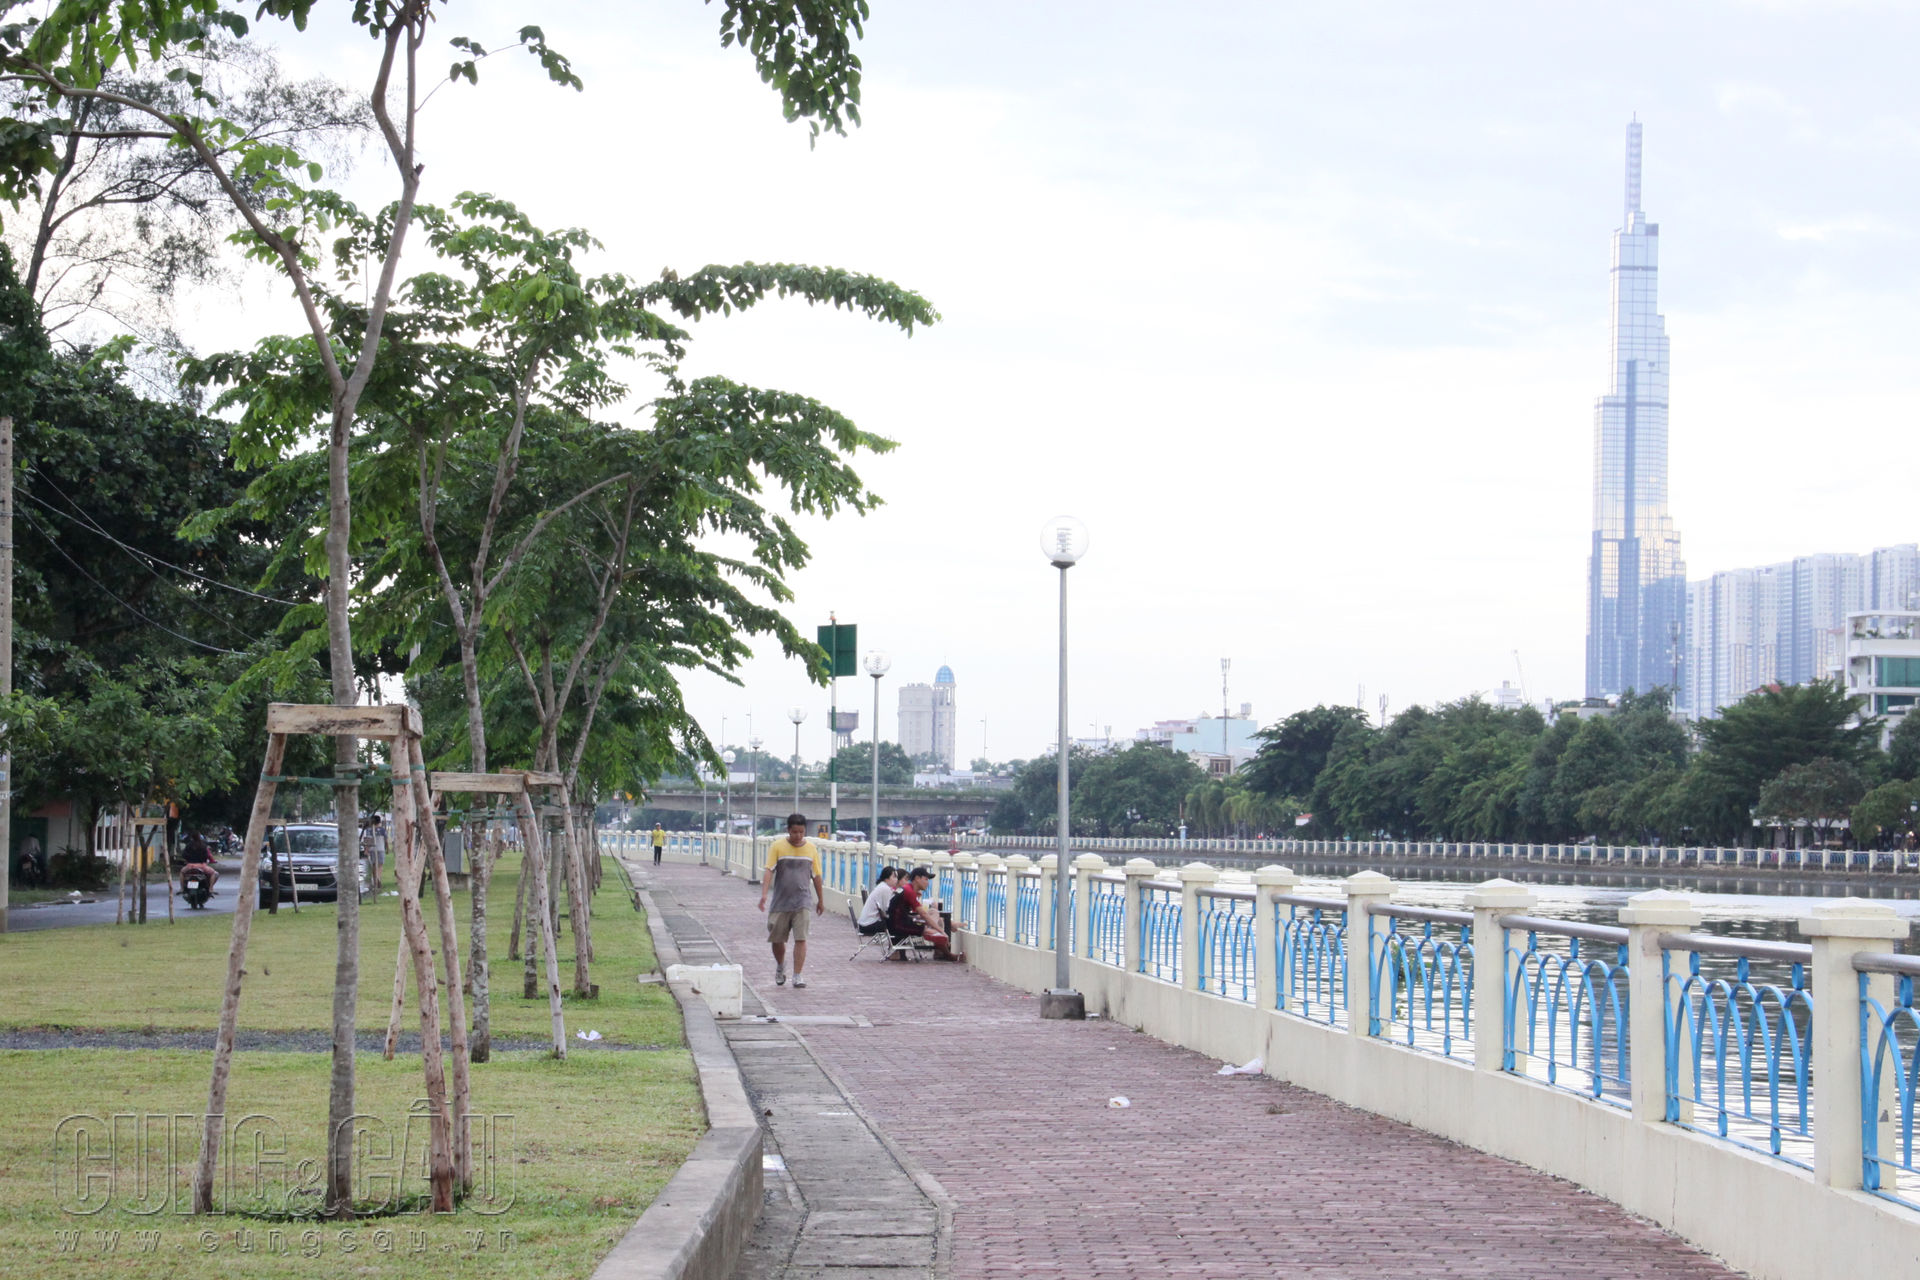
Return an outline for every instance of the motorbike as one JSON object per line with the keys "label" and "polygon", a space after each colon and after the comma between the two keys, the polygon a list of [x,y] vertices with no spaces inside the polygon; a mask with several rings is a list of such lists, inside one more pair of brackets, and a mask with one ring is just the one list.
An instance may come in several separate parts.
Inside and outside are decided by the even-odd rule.
{"label": "motorbike", "polygon": [[184,868],[181,874],[181,896],[190,909],[203,909],[212,895],[213,888],[218,872],[211,866],[204,863],[195,863]]}

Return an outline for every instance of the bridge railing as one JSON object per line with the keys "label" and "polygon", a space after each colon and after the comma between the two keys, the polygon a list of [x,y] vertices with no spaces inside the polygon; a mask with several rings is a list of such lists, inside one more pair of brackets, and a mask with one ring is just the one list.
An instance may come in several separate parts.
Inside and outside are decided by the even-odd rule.
{"label": "bridge railing", "polygon": [[[1515,863],[1557,866],[1669,867],[1713,871],[1773,870],[1812,873],[1920,874],[1920,851],[1884,851],[1693,846],[1644,846],[1486,842],[1194,838],[1188,839],[1075,837],[1075,848],[1100,854],[1162,854],[1181,859],[1216,856],[1248,861],[1276,858],[1448,863]],[[1044,852],[1057,848],[1053,837],[1009,836],[935,833],[925,838],[942,845],[952,841],[962,848]]]}

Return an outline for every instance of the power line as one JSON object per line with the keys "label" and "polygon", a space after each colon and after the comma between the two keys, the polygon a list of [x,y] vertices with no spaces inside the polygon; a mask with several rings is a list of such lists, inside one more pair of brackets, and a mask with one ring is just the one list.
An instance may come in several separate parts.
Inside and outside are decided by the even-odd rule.
{"label": "power line", "polygon": [[27,498],[63,519],[73,520],[132,555],[229,591],[263,601],[294,607],[301,603],[264,594],[234,585],[169,562],[144,550],[125,543],[101,527],[86,514],[83,508],[35,467],[27,470],[64,499],[74,510],[74,515],[62,512],[29,492],[24,494]]}
{"label": "power line", "polygon": [[248,656],[245,652],[228,649],[198,641],[159,622],[121,598],[97,579],[69,554],[33,516],[22,509],[17,513],[36,528],[54,550],[84,577],[126,610],[147,623],[191,645],[217,653],[238,656]]}

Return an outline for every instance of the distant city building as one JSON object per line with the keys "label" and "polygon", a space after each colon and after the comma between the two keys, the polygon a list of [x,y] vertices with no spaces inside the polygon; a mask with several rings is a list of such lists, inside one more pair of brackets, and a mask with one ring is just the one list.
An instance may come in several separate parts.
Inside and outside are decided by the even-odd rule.
{"label": "distant city building", "polygon": [[1187,756],[1211,774],[1225,776],[1236,771],[1256,755],[1260,744],[1254,739],[1259,727],[1251,717],[1249,705],[1243,704],[1244,715],[1224,719],[1204,715],[1195,721],[1191,732],[1175,734],[1169,744],[1172,749]]}
{"label": "distant city building", "polygon": [[1527,704],[1522,690],[1508,681],[1503,680],[1499,688],[1488,695],[1487,701],[1496,709],[1517,711]]}
{"label": "distant city building", "polygon": [[1912,710],[1920,696],[1920,610],[1889,610],[1880,612],[1848,614],[1845,630],[1845,691],[1865,699],[1861,717],[1883,716],[1882,743],[1885,747],[1894,726]]}
{"label": "distant city building", "polygon": [[1756,568],[1727,570],[1687,584],[1685,638],[1678,707],[1689,718],[1707,718],[1756,689],[1773,684],[1796,684],[1854,674],[1850,617],[1863,613],[1896,613],[1920,608],[1920,543],[1879,548],[1865,555],[1823,553]]}
{"label": "distant city building", "polygon": [[910,758],[932,757],[949,771],[956,765],[956,685],[951,668],[943,665],[937,673],[933,684],[916,683],[902,686],[898,694],[899,738],[902,747]]}
{"label": "distant city building", "polygon": [[1590,699],[1673,684],[1685,607],[1685,577],[1679,537],[1668,510],[1668,402],[1669,344],[1657,306],[1658,225],[1649,223],[1641,208],[1641,125],[1636,121],[1628,126],[1624,222],[1613,238],[1611,386],[1596,404],[1586,675],[1586,694]]}

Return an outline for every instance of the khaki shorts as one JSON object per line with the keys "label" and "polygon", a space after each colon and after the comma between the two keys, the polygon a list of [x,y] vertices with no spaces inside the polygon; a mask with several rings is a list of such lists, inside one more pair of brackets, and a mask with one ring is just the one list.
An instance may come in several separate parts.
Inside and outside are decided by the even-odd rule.
{"label": "khaki shorts", "polygon": [[791,911],[769,911],[768,916],[768,936],[771,943],[782,944],[788,941],[790,934],[794,941],[806,941],[809,935],[810,923],[813,912],[809,909]]}

